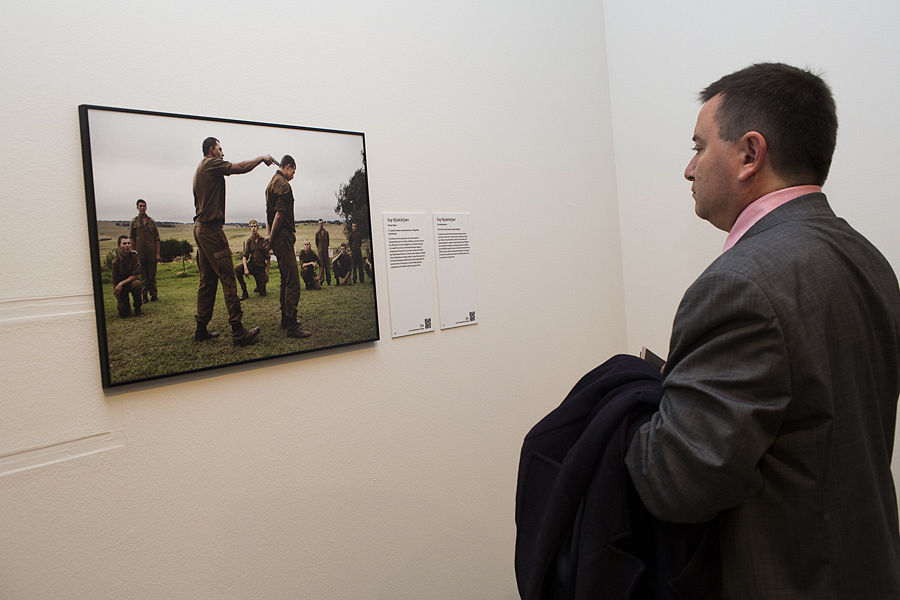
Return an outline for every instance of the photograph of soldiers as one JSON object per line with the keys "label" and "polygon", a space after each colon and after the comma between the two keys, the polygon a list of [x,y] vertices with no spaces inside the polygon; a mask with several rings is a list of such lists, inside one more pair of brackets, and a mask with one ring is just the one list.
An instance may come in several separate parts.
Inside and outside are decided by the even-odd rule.
{"label": "photograph of soldiers", "polygon": [[[97,216],[88,224],[102,380],[106,387],[375,340],[380,336],[375,289],[351,289],[336,303],[321,282],[330,278],[331,259],[344,239],[343,223],[357,222],[365,247],[370,226],[363,135],[358,133],[83,105],[79,107],[88,210]],[[130,298],[111,294],[111,265],[119,253],[117,237],[128,234],[131,247],[142,267],[156,266],[156,291],[139,273],[141,318],[119,318],[119,308],[130,317],[135,311]],[[283,193],[280,219],[268,229],[263,197],[269,185]],[[291,234],[282,257],[283,281],[271,250],[278,250],[281,234]],[[315,258],[304,255],[304,269],[297,260],[306,239]],[[290,164],[272,181],[283,155],[291,155]],[[149,259],[141,258],[137,241],[148,240]],[[190,185],[193,202],[184,199]],[[121,259],[116,262],[117,273],[124,270]],[[350,200],[335,208],[344,195]],[[319,245],[326,259],[318,257]]]}
{"label": "photograph of soldiers", "polygon": [[321,289],[317,269],[321,269],[318,255],[311,248],[310,242],[307,239],[304,243],[304,247],[299,254],[300,274],[305,284],[307,290],[316,289]]}
{"label": "photograph of soldiers", "polygon": [[335,275],[336,285],[352,285],[351,280],[351,258],[347,250],[347,245],[341,242],[339,253],[332,261],[332,265],[334,270]]}
{"label": "photograph of soldiers", "polygon": [[234,267],[235,277],[242,290],[241,300],[247,300],[249,296],[244,278],[252,275],[256,283],[256,292],[262,297],[266,296],[266,284],[269,278],[270,260],[269,252],[264,246],[264,239],[259,234],[258,220],[252,219],[248,222],[251,234],[244,243],[241,258],[241,262]]}
{"label": "photograph of soldiers", "polygon": [[315,235],[315,240],[316,250],[318,254],[320,266],[319,277],[319,282],[321,285],[324,281],[329,286],[331,282],[331,262],[328,255],[329,245],[329,233],[325,228],[323,219],[318,219],[318,229]]}
{"label": "photograph of soldiers", "polygon": [[193,181],[193,191],[196,214],[194,218],[194,236],[197,247],[197,264],[200,276],[197,295],[197,305],[195,341],[202,341],[218,337],[218,332],[208,331],[208,324],[211,319],[218,285],[221,282],[233,336],[233,346],[248,346],[256,341],[260,331],[259,326],[247,330],[242,323],[242,313],[237,292],[229,244],[223,230],[225,219],[225,175],[249,173],[262,162],[269,166],[275,161],[269,154],[238,163],[232,163],[224,160],[224,153],[218,139],[209,136],[203,141],[202,148],[204,157],[198,166]]}
{"label": "photograph of soldiers", "polygon": [[351,231],[347,237],[351,255],[352,265],[352,279],[354,283],[358,282],[364,283],[365,279],[361,247],[362,245],[362,234],[358,230],[356,222],[351,224]]}
{"label": "photograph of soldiers", "polygon": [[269,236],[264,242],[266,249],[271,249],[275,254],[281,278],[280,296],[281,314],[281,328],[285,329],[286,335],[292,338],[305,338],[311,336],[310,332],[302,329],[297,318],[297,310],[300,292],[300,281],[295,248],[294,199],[290,182],[294,178],[296,171],[296,161],[289,155],[284,155],[280,168],[273,176],[265,192],[267,221]]}
{"label": "photograph of soldiers", "polygon": [[139,214],[131,220],[129,235],[132,241],[134,251],[139,254],[142,270],[141,274],[144,286],[143,293],[143,301],[148,302],[148,294],[150,301],[158,301],[158,295],[156,279],[157,271],[157,264],[160,258],[160,239],[155,220],[146,215],[147,205],[146,200],[138,199],[136,205]]}
{"label": "photograph of soldiers", "polygon": [[120,317],[127,318],[131,313],[129,295],[133,297],[134,316],[141,316],[142,294],[143,287],[141,279],[141,262],[138,253],[132,250],[132,240],[126,235],[120,235],[118,239],[118,249],[115,257],[112,261],[112,282],[117,303],[117,310]]}

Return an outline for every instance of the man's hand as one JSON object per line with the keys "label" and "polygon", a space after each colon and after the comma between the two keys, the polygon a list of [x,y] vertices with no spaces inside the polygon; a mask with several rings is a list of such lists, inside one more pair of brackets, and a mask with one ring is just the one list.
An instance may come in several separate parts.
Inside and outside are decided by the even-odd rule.
{"label": "man's hand", "polygon": [[269,166],[276,162],[272,156],[267,154],[263,158],[263,162],[268,166]]}
{"label": "man's hand", "polygon": [[244,266],[244,274],[249,277],[251,274],[247,266]]}
{"label": "man's hand", "polygon": [[123,287],[123,282],[118,283],[114,288],[114,294],[117,299],[120,295]]}
{"label": "man's hand", "polygon": [[265,237],[264,239],[263,237],[263,246],[265,250],[269,250],[270,248],[270,239],[269,237]]}

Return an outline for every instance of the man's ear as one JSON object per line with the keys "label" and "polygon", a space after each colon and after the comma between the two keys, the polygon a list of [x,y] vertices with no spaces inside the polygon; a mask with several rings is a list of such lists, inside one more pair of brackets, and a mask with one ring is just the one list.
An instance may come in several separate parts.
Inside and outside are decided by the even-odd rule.
{"label": "man's ear", "polygon": [[738,177],[738,181],[746,181],[762,169],[767,159],[767,143],[764,137],[759,132],[751,131],[744,134],[740,140],[741,166]]}

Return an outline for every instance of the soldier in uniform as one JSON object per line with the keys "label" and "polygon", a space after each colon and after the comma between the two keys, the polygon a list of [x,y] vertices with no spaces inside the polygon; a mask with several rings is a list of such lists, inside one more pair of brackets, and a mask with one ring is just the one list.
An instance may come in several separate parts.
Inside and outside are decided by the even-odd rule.
{"label": "soldier in uniform", "polygon": [[340,246],[339,254],[335,256],[332,262],[336,280],[336,285],[352,285],[351,280],[351,258],[347,251],[347,245],[343,242]]}
{"label": "soldier in uniform", "polygon": [[145,200],[139,198],[136,203],[138,215],[131,220],[129,235],[132,241],[133,249],[139,254],[142,270],[142,278],[144,286],[143,295],[143,302],[149,301],[158,301],[158,296],[156,279],[157,269],[157,264],[160,259],[160,239],[155,221],[146,214],[147,204]]}
{"label": "soldier in uniform", "polygon": [[300,292],[300,280],[294,248],[295,241],[294,206],[294,199],[290,183],[296,172],[296,163],[290,155],[284,155],[279,170],[275,173],[266,190],[266,208],[269,237],[264,242],[266,249],[271,248],[276,257],[281,277],[280,297],[281,311],[281,326],[285,331],[287,336],[293,338],[304,338],[312,335],[301,328],[297,319],[297,309]]}
{"label": "soldier in uniform", "polygon": [[351,231],[347,237],[351,254],[352,268],[352,279],[355,284],[358,279],[360,283],[364,283],[365,279],[362,254],[361,248],[362,242],[362,234],[358,230],[356,222],[351,224]]}
{"label": "soldier in uniform", "polygon": [[374,285],[374,263],[371,254],[371,247],[367,249],[365,263],[365,270]]}
{"label": "soldier in uniform", "polygon": [[132,249],[132,240],[126,235],[119,235],[118,240],[118,252],[112,263],[112,282],[117,303],[117,310],[120,317],[127,318],[130,314],[129,294],[133,297],[134,316],[141,316],[142,297],[141,264],[139,254]]}
{"label": "soldier in uniform", "polygon": [[269,278],[270,261],[269,252],[264,246],[264,239],[259,234],[258,220],[252,219],[248,222],[251,234],[244,243],[241,262],[234,267],[235,276],[242,290],[241,301],[250,298],[243,277],[253,275],[257,286],[256,290],[260,296],[266,296],[266,284]]}
{"label": "soldier in uniform", "polygon": [[237,163],[225,162],[222,148],[217,138],[209,137],[203,143],[204,158],[198,166],[193,180],[193,191],[196,213],[195,217],[194,236],[197,246],[197,263],[201,278],[198,287],[195,341],[202,341],[218,337],[218,332],[210,332],[207,325],[211,319],[218,285],[221,282],[235,346],[248,346],[256,341],[260,331],[259,327],[248,329],[244,328],[233,268],[230,247],[223,230],[225,219],[225,175],[248,173],[261,163],[270,165],[275,161],[268,155]]}
{"label": "soldier in uniform", "polygon": [[310,242],[307,239],[304,243],[304,247],[299,254],[300,274],[305,284],[307,290],[314,289],[322,289],[316,271],[318,267],[321,271],[321,267],[318,255],[312,250]]}
{"label": "soldier in uniform", "polygon": [[329,232],[325,229],[323,219],[318,219],[318,229],[315,235],[315,242],[320,264],[319,279],[320,284],[324,282],[330,285],[331,281],[331,263],[328,258],[329,240]]}

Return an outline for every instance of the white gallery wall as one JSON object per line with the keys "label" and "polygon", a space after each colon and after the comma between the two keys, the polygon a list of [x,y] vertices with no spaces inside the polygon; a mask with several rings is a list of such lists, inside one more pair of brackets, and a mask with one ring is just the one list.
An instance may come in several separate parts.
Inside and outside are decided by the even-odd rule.
{"label": "white gallery wall", "polygon": [[[35,6],[0,0],[1,83],[0,212],[7,226],[0,280],[0,554],[0,599],[291,598],[386,600],[515,599],[513,559],[515,475],[522,436],[560,400],[580,375],[615,352],[634,352],[643,343],[665,353],[672,317],[683,290],[715,255],[725,237],[694,217],[688,186],[680,177],[689,154],[697,91],[718,76],[758,60],[785,60],[821,68],[835,89],[842,124],[828,191],[836,208],[900,265],[894,158],[899,155],[894,114],[899,103],[897,7],[885,1],[844,5],[830,2],[764,3],[753,15],[706,2],[559,1],[365,2],[361,0],[254,5],[234,2],[50,2]],[[375,343],[104,391],[100,387],[77,113],[82,103],[360,131],[366,134],[382,340]],[[473,213],[479,325],[391,340],[380,220],[382,211],[470,211]]]}
{"label": "white gallery wall", "polygon": [[[689,183],[682,176],[691,155],[693,129],[699,107],[696,93],[721,76],[756,62],[785,62],[819,71],[831,85],[838,109],[839,125],[837,147],[825,191],[834,210],[881,249],[896,271],[900,271],[900,191],[900,171],[895,164],[900,153],[900,4],[887,0],[865,0],[855,3],[815,0],[763,1],[739,10],[731,3],[696,0],[674,3],[625,0],[604,0],[616,166],[617,196],[622,225],[622,246],[628,349],[646,345],[666,354],[672,320],[683,292],[721,250],[726,235],[694,215]],[[895,482],[900,480],[900,444],[896,444],[893,463]]]}
{"label": "white gallery wall", "polygon": [[[230,598],[403,599],[516,598],[513,565],[515,479],[521,440],[529,428],[560,401],[580,375],[626,345],[602,6],[599,2],[304,2],[297,3],[165,2],[20,3],[0,1],[2,108],[0,211],[7,226],[0,277],[0,376],[0,599]],[[104,391],[100,387],[77,113],[80,103],[358,131],[366,133],[382,341],[375,343]],[[383,211],[471,211],[480,324],[395,340],[391,338],[380,216]]]}

